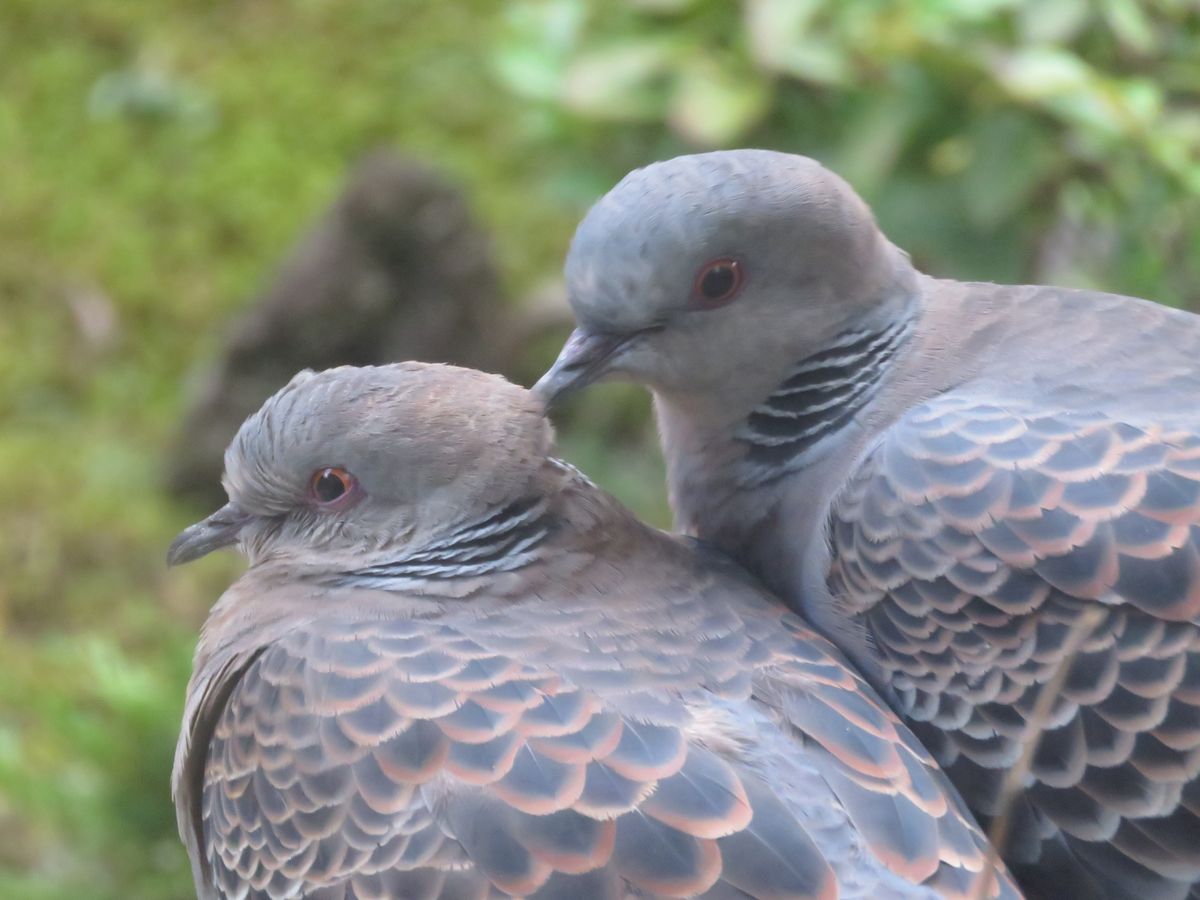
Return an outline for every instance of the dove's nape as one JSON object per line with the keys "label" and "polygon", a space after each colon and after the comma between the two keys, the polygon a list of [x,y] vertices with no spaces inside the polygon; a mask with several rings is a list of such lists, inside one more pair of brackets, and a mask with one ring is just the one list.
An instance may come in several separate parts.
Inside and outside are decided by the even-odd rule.
{"label": "dove's nape", "polygon": [[[1034,733],[1045,730],[1004,850],[1039,895],[1182,898],[1200,894],[1200,421],[1200,318],[1133,298],[1045,287],[968,284],[925,277],[879,232],[868,209],[838,177],[807,158],[760,151],[730,151],[673,159],[632,173],[594,207],[579,228],[566,263],[568,295],[580,330],[623,348],[585,371],[573,366],[570,347],[538,386],[545,396],[610,374],[640,380],[653,390],[677,525],[732,552],[845,650],[930,746],[980,816],[997,813],[1004,777]],[[723,303],[704,304],[698,289],[708,265],[738,259],[741,284]],[[1067,681],[1047,721],[1031,721],[1040,687],[1066,666]],[[1066,637],[1093,609],[1102,618],[1078,655],[1068,659]]]}
{"label": "dove's nape", "polygon": [[[201,636],[173,777],[181,832],[190,848],[200,898],[527,897],[755,896],[823,898],[860,892],[911,898],[969,892],[987,872],[985,840],[924,750],[828,643],[811,632],[722,556],[641,525],[616,502],[551,454],[551,432],[532,396],[498,378],[448,367],[411,364],[301,375],[245,424],[226,456],[230,503],[246,517],[237,536],[252,565],[216,605]],[[991,881],[987,896],[1018,897],[1003,869]]]}

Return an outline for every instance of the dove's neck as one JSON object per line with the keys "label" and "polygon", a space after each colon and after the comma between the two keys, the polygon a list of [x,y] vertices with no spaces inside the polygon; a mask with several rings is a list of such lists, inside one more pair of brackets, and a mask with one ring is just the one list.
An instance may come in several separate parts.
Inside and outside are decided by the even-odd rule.
{"label": "dove's neck", "polygon": [[[371,553],[362,564],[325,575],[322,581],[333,586],[455,599],[466,598],[485,588],[495,594],[500,579],[570,553],[577,545],[586,544],[592,532],[621,508],[570,465],[550,456],[521,494],[416,540],[411,539]],[[580,494],[585,497],[584,506],[597,514],[596,518],[576,515]]]}
{"label": "dove's neck", "polygon": [[[730,404],[730,396],[680,398],[664,393],[656,393],[656,407],[667,461],[672,503],[680,528],[710,539],[713,523],[719,521],[731,497],[770,488],[788,475],[818,466],[825,459],[843,453],[854,434],[860,431],[908,346],[919,323],[920,304],[916,296],[904,294],[879,306],[861,319],[844,324],[819,346],[802,346],[778,361],[776,372],[761,393]],[[744,510],[733,513],[744,522]],[[755,365],[770,365],[757,359]]]}
{"label": "dove's neck", "polygon": [[490,510],[433,536],[420,546],[402,546],[389,551],[385,557],[370,564],[338,573],[338,582],[360,588],[399,591],[411,590],[415,584],[426,590],[432,585],[480,578],[520,569],[539,559],[541,546],[552,530],[550,499],[539,492],[515,499],[494,510]]}
{"label": "dove's neck", "polygon": [[[848,323],[819,346],[804,348],[780,364],[770,388],[738,409],[709,414],[677,404],[668,395],[655,397],[667,466],[670,497],[678,528],[725,549],[817,624],[818,615],[808,608],[804,579],[814,570],[823,574],[825,561],[814,558],[824,548],[823,525],[833,493],[886,415],[881,402],[905,364],[920,330],[923,307],[919,291],[896,295],[857,321]],[[825,633],[851,652],[866,636],[829,633],[853,625],[831,614]]]}
{"label": "dove's neck", "polygon": [[673,404],[670,397],[655,397],[677,527],[725,549],[858,661],[865,658],[866,639],[854,610],[837,608],[824,584],[830,556],[826,534],[830,504],[883,432],[916,405],[973,374],[980,366],[981,340],[967,340],[961,286],[918,275],[911,302],[891,307],[885,315],[853,325],[823,347],[798,356],[777,378],[776,387],[751,404],[719,420]]}

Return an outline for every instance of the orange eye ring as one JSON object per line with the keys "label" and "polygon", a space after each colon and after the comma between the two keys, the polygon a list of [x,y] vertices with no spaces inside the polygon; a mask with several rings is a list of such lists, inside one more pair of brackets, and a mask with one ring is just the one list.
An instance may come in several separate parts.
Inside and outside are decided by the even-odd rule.
{"label": "orange eye ring", "polygon": [[694,305],[704,308],[715,308],[730,302],[740,291],[744,281],[744,269],[739,260],[731,257],[723,257],[706,262],[698,271],[693,285],[692,300]]}
{"label": "orange eye ring", "polygon": [[321,467],[314,472],[310,479],[308,491],[311,499],[321,507],[330,508],[344,503],[356,493],[358,483],[354,476],[345,469],[338,467]]}

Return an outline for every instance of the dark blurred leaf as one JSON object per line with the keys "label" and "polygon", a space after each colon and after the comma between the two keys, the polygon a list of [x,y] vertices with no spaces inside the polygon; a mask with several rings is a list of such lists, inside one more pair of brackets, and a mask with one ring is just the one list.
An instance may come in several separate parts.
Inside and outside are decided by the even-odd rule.
{"label": "dark blurred leaf", "polygon": [[924,112],[918,103],[898,104],[885,97],[877,97],[869,100],[862,109],[848,115],[843,143],[844,149],[837,161],[839,173],[866,195],[872,196],[891,172],[904,151],[909,133]]}
{"label": "dark blurred leaf", "polygon": [[980,119],[974,123],[967,138],[970,159],[962,174],[963,197],[967,214],[974,225],[991,229],[1025,208],[1033,193],[1057,167],[1063,166],[1061,158],[1042,127],[1029,117],[1013,111],[1004,111]]}
{"label": "dark blurred leaf", "polygon": [[216,116],[211,100],[200,91],[176,78],[162,68],[146,66],[105,75],[96,81],[89,94],[88,107],[90,114],[98,119],[125,117],[130,119],[149,121],[178,121],[198,130],[208,130],[215,125]]}

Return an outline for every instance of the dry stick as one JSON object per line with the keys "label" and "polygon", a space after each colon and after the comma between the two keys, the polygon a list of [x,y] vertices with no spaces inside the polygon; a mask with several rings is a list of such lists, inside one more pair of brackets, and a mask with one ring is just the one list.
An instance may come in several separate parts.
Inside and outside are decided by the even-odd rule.
{"label": "dry stick", "polygon": [[1006,772],[1001,788],[999,812],[993,820],[989,835],[988,855],[972,896],[972,900],[985,900],[990,894],[1000,862],[1001,850],[1007,841],[1014,807],[1025,777],[1028,773],[1054,703],[1084,642],[1100,623],[1106,611],[1102,606],[1096,605],[1085,610],[1072,626],[1064,642],[1064,654],[1051,676],[1041,690],[1026,726],[1021,753],[1014,766]]}

